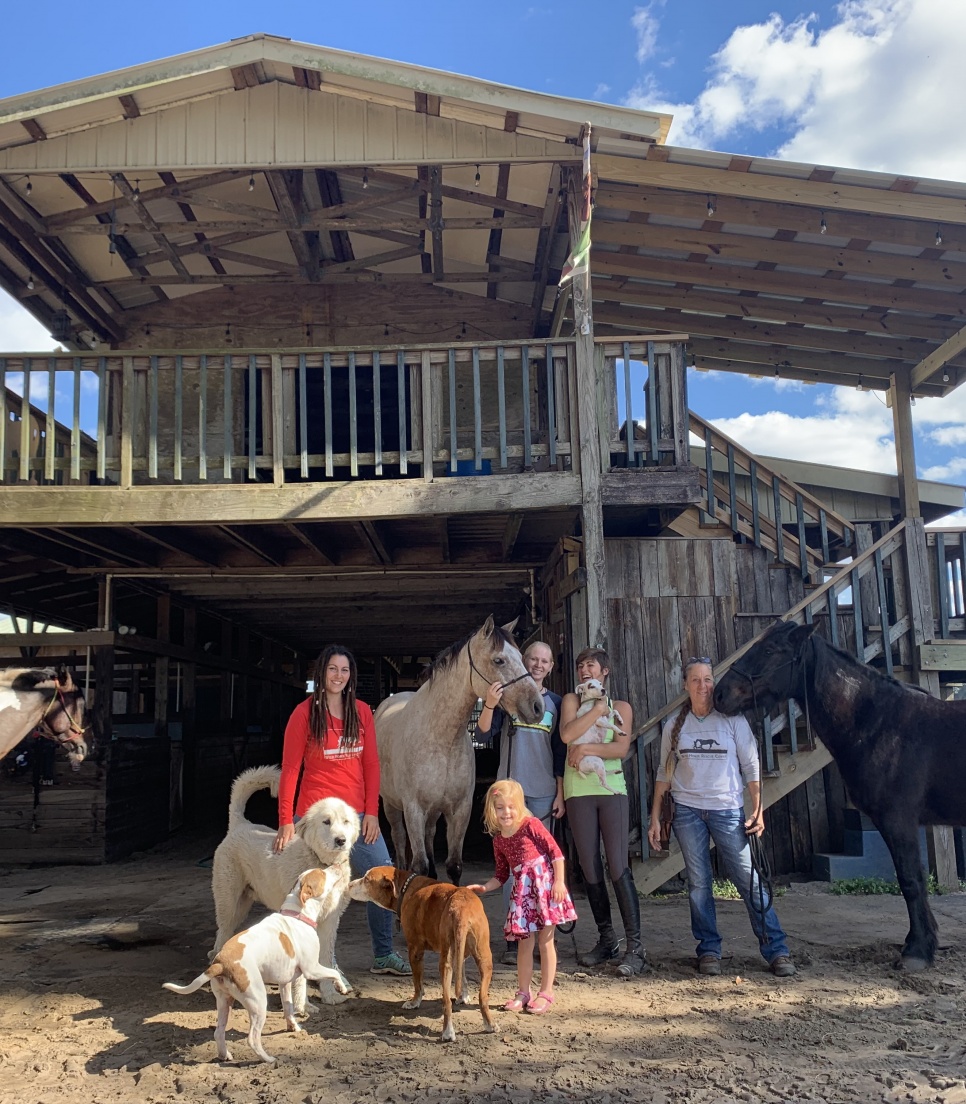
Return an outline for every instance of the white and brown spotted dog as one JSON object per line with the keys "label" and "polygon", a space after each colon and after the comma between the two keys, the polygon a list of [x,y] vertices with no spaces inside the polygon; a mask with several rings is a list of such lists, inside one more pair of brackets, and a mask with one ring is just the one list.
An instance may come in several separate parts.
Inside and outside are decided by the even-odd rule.
{"label": "white and brown spotted dog", "polygon": [[292,996],[292,982],[301,975],[310,980],[330,979],[340,992],[346,992],[339,970],[320,965],[317,923],[330,897],[344,893],[345,886],[338,869],[309,869],[302,873],[280,910],[229,939],[222,947],[209,967],[188,985],[180,986],[170,982],[164,983],[164,988],[183,995],[193,993],[209,982],[216,999],[218,1015],[215,1036],[218,1059],[231,1061],[232,1057],[226,1046],[225,1036],[231,1005],[235,999],[247,1009],[250,1021],[248,1043],[262,1061],[271,1063],[276,1059],[265,1051],[261,1039],[267,1012],[267,984],[279,984],[286,1025],[289,1031],[299,1032]]}
{"label": "white and brown spotted dog", "polygon": [[[602,743],[607,732],[611,731],[623,735],[623,719],[617,709],[611,708],[609,714],[600,718],[582,735],[572,742],[572,746],[591,743]],[[586,715],[598,700],[606,700],[606,692],[600,680],[591,678],[577,685],[574,690],[580,701],[577,717]],[[607,774],[604,760],[598,756],[586,756],[581,759],[578,769],[582,775],[587,776],[592,772],[596,774],[602,787],[609,792],[618,793],[607,783]]]}

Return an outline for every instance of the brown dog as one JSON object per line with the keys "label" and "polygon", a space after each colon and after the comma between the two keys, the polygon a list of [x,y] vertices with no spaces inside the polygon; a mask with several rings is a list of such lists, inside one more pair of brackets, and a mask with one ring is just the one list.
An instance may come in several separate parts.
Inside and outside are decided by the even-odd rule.
{"label": "brown dog", "polygon": [[454,1041],[456,1032],[453,1025],[451,988],[455,988],[457,1001],[465,1002],[463,968],[466,957],[473,956],[480,973],[480,1007],[487,1032],[495,1031],[488,1003],[488,996],[492,973],[492,957],[489,944],[489,925],[479,896],[473,891],[389,866],[373,867],[361,878],[350,883],[348,892],[351,899],[373,903],[397,914],[408,948],[414,986],[414,997],[403,1004],[403,1008],[419,1008],[423,995],[423,957],[427,949],[438,953],[443,997],[443,1022],[442,1041]]}

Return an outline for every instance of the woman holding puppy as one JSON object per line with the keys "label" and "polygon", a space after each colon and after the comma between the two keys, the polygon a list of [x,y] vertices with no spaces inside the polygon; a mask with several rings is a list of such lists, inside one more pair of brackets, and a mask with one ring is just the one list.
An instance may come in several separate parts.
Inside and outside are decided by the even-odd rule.
{"label": "woman holding puppy", "polygon": [[[641,973],[645,965],[645,954],[640,935],[640,905],[629,862],[629,804],[621,760],[628,754],[634,714],[629,703],[602,698],[578,716],[580,702],[576,693],[569,693],[561,700],[560,737],[568,749],[564,788],[568,818],[586,884],[589,904],[600,935],[594,948],[577,957],[582,966],[596,966],[617,958],[621,949],[612,923],[610,899],[600,856],[602,842],[625,932],[625,952],[617,967],[618,976],[629,978]],[[602,648],[586,648],[575,659],[578,682],[596,679],[606,686],[611,660]],[[599,743],[574,744],[602,719],[611,718],[614,711],[620,714],[622,733],[607,727]],[[604,761],[609,790],[604,787],[595,773],[580,774],[579,765],[585,756],[599,756]]]}
{"label": "woman holding puppy", "polygon": [[[392,864],[378,821],[380,773],[373,717],[370,707],[356,698],[357,670],[353,654],[340,645],[329,645],[317,659],[314,692],[293,711],[284,734],[281,775],[278,794],[279,826],[273,850],[280,853],[295,836],[295,823],[313,803],[327,797],[341,798],[361,815],[361,832],[349,858],[353,877],[362,877],[371,867]],[[372,903],[366,907],[374,960],[371,972],[407,976],[412,973],[409,964],[392,948],[393,917]]]}
{"label": "woman holding puppy", "polygon": [[[526,806],[522,786],[510,778],[490,785],[484,804],[484,825],[494,838],[495,876],[483,884],[466,887],[481,894],[497,889],[513,877],[512,900],[504,927],[506,939],[517,941],[518,992],[503,1006],[506,1011],[545,1015],[552,1005],[557,961],[554,940],[554,926],[577,919],[565,882],[563,854],[550,833]],[[540,987],[536,997],[531,994],[535,943],[540,949]]]}

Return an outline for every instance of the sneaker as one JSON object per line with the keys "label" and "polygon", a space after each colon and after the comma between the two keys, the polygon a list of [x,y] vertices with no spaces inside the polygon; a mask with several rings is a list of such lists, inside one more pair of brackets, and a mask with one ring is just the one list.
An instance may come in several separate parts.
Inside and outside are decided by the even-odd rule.
{"label": "sneaker", "polygon": [[699,973],[704,975],[719,976],[721,973],[721,965],[720,958],[714,955],[708,954],[702,956],[698,959],[697,968]]}
{"label": "sneaker", "polygon": [[777,957],[769,963],[769,968],[775,977],[790,977],[796,974],[796,968],[790,957],[782,955]]}
{"label": "sneaker", "polygon": [[508,943],[504,951],[501,956],[501,964],[515,967],[517,964],[517,943]]}
{"label": "sneaker", "polygon": [[370,972],[374,974],[386,974],[400,976],[411,976],[412,972],[410,965],[396,951],[392,951],[388,955],[375,958]]}

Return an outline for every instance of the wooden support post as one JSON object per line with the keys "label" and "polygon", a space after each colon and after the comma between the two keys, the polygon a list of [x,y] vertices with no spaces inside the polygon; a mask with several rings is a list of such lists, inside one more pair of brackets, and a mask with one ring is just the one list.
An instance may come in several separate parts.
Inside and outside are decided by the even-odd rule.
{"label": "wooden support post", "polygon": [[959,881],[956,860],[954,833],[950,826],[935,826],[927,829],[927,847],[930,870],[935,876],[940,889],[959,890]]}
{"label": "wooden support post", "polygon": [[603,459],[597,400],[600,364],[592,333],[587,334],[578,333],[576,337],[576,362],[581,490],[581,512],[584,561],[587,572],[587,638],[591,644],[606,647],[606,568],[603,531],[603,515],[601,494]]}
{"label": "wooden support post", "polygon": [[[196,710],[197,665],[193,662],[185,662],[182,667],[181,702],[180,716],[182,733],[183,781],[183,805],[190,821],[196,812],[196,797],[199,791]],[[193,607],[187,607],[184,611],[183,645],[186,649],[194,650],[196,643],[197,610]]]}
{"label": "wooden support post", "polygon": [[903,518],[917,518],[921,516],[911,413],[911,395],[909,378],[906,374],[892,373],[890,377],[890,395],[893,417],[899,488],[900,513]]}
{"label": "wooden support post", "polygon": [[95,741],[102,747],[107,747],[112,739],[112,732],[115,649],[110,645],[100,645],[93,648],[94,698],[92,714]]}

